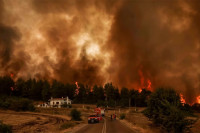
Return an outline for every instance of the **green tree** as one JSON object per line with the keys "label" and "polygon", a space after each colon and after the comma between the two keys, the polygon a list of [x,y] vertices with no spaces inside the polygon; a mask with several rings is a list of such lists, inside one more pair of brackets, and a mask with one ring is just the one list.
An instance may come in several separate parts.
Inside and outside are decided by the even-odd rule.
{"label": "green tree", "polygon": [[31,84],[30,93],[30,98],[34,100],[42,100],[42,92],[41,94],[43,86],[43,81],[41,80],[37,81],[36,79],[33,79]]}
{"label": "green tree", "polygon": [[66,92],[65,91],[65,85],[63,83],[56,81],[58,80],[53,80],[53,82],[51,88],[51,96],[54,97],[65,97]]}
{"label": "green tree", "polygon": [[78,95],[75,96],[75,98],[74,102],[79,103],[86,103],[86,96],[87,98],[86,89],[84,85],[84,84],[79,83],[78,86],[79,84],[79,91]]}
{"label": "green tree", "polygon": [[122,88],[121,91],[121,95],[120,104],[122,107],[126,107],[129,106],[129,90],[126,88]]}
{"label": "green tree", "polygon": [[184,128],[186,128],[187,124],[187,121],[185,120],[185,116],[182,110],[180,109],[181,105],[179,94],[178,94],[172,89],[167,89],[159,88],[161,89],[157,89],[154,93],[152,93],[149,99],[147,108],[144,112],[145,115],[152,120],[153,120],[154,123],[161,126],[166,130],[169,132],[175,132],[173,133],[179,132],[183,132]]}
{"label": "green tree", "polygon": [[130,103],[131,101],[131,106],[138,106],[139,96],[140,95],[138,91],[139,90],[135,90],[133,89],[129,91],[129,96],[131,100]]}
{"label": "green tree", "polygon": [[117,106],[118,105],[120,100],[120,95],[119,90],[120,89],[116,88],[114,90],[114,96],[115,106]]}
{"label": "green tree", "polygon": [[142,89],[141,93],[139,93],[139,96],[137,100],[138,104],[137,105],[141,107],[146,107],[147,105],[147,100],[149,97],[151,93],[152,92],[145,89]]}
{"label": "green tree", "polygon": [[49,82],[45,80],[43,83],[42,87],[42,91],[41,94],[42,92],[42,97],[43,101],[48,101],[50,98],[50,86]]}
{"label": "green tree", "polygon": [[14,88],[14,81],[8,76],[4,76],[6,77],[0,77],[0,95],[11,95],[12,91]]}
{"label": "green tree", "polygon": [[66,94],[65,95],[69,97],[69,98],[73,100],[74,99],[76,86],[75,84],[66,84],[65,87]]}
{"label": "green tree", "polygon": [[93,90],[94,95],[95,99],[95,103],[97,103],[99,101],[104,101],[105,99],[103,87],[101,86],[94,85]]}
{"label": "green tree", "polygon": [[105,88],[106,97],[108,101],[110,100],[114,100],[115,99],[114,95],[115,91],[115,87],[111,84],[113,83],[107,83],[106,85],[105,83],[104,90]]}
{"label": "green tree", "polygon": [[81,112],[76,109],[72,109],[70,113],[70,115],[72,118],[72,120],[79,121],[81,120]]}

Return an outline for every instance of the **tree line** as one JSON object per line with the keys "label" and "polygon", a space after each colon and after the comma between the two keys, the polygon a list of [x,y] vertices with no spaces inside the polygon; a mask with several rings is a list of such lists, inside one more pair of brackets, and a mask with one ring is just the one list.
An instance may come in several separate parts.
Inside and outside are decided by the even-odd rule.
{"label": "tree line", "polygon": [[27,98],[32,100],[39,101],[47,101],[52,97],[57,98],[64,97],[68,96],[72,101],[73,99],[73,103],[92,104],[96,104],[100,106],[107,106],[107,105],[112,107],[117,106],[121,106],[125,107],[130,106],[147,106],[147,100],[151,93],[151,92],[143,88],[140,94],[138,91],[133,89],[129,90],[129,89],[124,87],[120,89],[116,87],[111,83],[107,83],[103,86],[93,85],[95,86],[90,87],[81,83],[78,83],[78,93],[76,93],[77,89],[77,87],[75,83],[69,83],[65,84],[56,80],[53,80],[51,84],[46,80],[41,80],[31,79],[25,80],[21,78],[15,81],[10,77],[8,76],[3,76],[1,77],[0,78],[0,95],[11,96]]}

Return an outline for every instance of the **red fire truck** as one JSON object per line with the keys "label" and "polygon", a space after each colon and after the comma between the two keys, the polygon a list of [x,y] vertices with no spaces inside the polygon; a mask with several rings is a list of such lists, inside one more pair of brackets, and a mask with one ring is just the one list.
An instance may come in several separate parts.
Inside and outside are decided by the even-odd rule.
{"label": "red fire truck", "polygon": [[94,109],[95,115],[90,115],[88,118],[88,123],[97,123],[102,120],[102,116],[106,115],[105,114],[105,109],[97,108]]}

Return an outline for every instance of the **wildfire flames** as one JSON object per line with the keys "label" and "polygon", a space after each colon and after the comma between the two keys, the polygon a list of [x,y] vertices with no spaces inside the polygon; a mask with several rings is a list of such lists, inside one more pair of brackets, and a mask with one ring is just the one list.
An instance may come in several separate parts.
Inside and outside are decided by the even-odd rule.
{"label": "wildfire flames", "polygon": [[200,96],[199,96],[195,99],[197,99],[197,103],[200,104]]}
{"label": "wildfire flames", "polygon": [[142,89],[146,89],[152,91],[152,87],[151,86],[152,84],[150,80],[149,79],[145,80],[143,73],[140,69],[139,71],[140,81],[140,86],[138,90],[140,94],[142,91]]}
{"label": "wildfire flames", "polygon": [[182,104],[186,104],[186,102],[184,98],[183,94],[180,94],[180,100]]}
{"label": "wildfire flames", "polygon": [[75,94],[76,95],[78,95],[79,94],[79,90],[80,88],[78,84],[78,82],[75,82],[76,87]]}

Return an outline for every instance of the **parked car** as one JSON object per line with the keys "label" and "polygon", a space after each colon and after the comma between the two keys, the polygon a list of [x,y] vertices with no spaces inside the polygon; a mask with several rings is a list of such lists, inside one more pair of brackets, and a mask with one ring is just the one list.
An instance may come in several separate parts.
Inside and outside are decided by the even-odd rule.
{"label": "parked car", "polygon": [[99,123],[100,119],[100,117],[96,115],[90,115],[88,118],[88,123]]}

